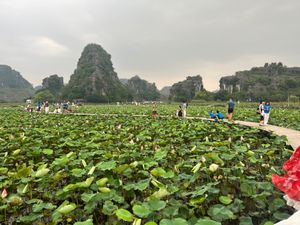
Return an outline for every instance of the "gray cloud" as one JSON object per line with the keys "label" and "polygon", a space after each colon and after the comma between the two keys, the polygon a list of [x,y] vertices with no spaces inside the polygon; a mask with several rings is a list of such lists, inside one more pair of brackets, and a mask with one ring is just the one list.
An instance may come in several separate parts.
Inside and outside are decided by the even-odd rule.
{"label": "gray cloud", "polygon": [[9,65],[18,70],[33,84],[38,84],[46,76],[56,73],[64,76],[67,81],[75,68],[77,61],[84,46],[88,43],[93,42],[101,44],[112,56],[113,63],[120,77],[128,77],[137,74],[161,87],[183,79],[188,75],[202,74],[207,89],[213,90],[218,88],[218,80],[221,75],[229,75],[238,70],[242,70],[261,65],[265,62],[280,61],[290,66],[299,65],[300,47],[300,32],[298,28],[300,2],[296,0],[283,1],[279,0],[267,0],[263,1],[255,0],[184,0],[83,0],[0,0],[0,25],[1,29],[0,42],[0,63]]}

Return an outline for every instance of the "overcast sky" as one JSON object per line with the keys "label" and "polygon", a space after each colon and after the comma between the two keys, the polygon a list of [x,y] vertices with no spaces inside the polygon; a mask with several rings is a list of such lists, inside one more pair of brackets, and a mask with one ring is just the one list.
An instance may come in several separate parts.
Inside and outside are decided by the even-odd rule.
{"label": "overcast sky", "polygon": [[89,43],[98,43],[111,54],[114,67],[120,78],[128,78],[136,74],[151,82],[155,82],[159,88],[184,79],[189,75],[196,75],[200,74],[203,78],[205,88],[209,90],[217,90],[219,78],[224,75],[232,75],[236,71],[249,69],[253,66],[259,66],[267,62],[276,62],[280,61],[289,66],[300,66],[300,0],[280,0],[0,0],[0,64],[6,64],[17,70],[34,85],[40,84],[43,78],[52,74],[63,75],[66,83],[75,69],[79,57],[85,45]]}

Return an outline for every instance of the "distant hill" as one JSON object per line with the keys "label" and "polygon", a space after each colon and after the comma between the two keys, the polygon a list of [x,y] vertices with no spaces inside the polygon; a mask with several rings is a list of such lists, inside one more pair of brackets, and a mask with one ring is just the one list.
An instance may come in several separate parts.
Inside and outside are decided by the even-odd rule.
{"label": "distant hill", "polygon": [[169,99],[173,101],[189,101],[195,98],[196,94],[204,89],[203,84],[202,77],[199,75],[195,76],[188,76],[186,79],[186,80],[173,84],[170,90],[170,92]]}
{"label": "distant hill", "polygon": [[171,86],[167,86],[163,87],[160,91],[161,96],[166,99],[168,99],[170,94]]}
{"label": "distant hill", "polygon": [[33,86],[25,79],[22,76],[18,71],[13,70],[10,66],[4,65],[0,65],[0,102],[21,102],[25,100],[25,99],[33,96],[34,92]]}
{"label": "distant hill", "polygon": [[231,95],[241,100],[245,100],[258,101],[261,99],[267,99],[271,101],[282,101],[287,100],[287,96],[292,94],[300,97],[300,67],[293,67],[289,68],[281,63],[273,63],[269,64],[267,63],[262,67],[254,67],[249,70],[237,72],[235,75],[222,77],[219,82],[220,86],[220,92],[223,92],[224,94]]}
{"label": "distant hill", "polygon": [[111,60],[111,56],[99,45],[95,44],[88,44],[84,49],[78,62],[77,67],[73,74],[70,78],[68,85],[64,88],[63,93],[63,98],[70,99],[84,99],[89,102],[106,102],[125,101],[129,98],[129,94],[127,88],[122,84],[114,70]]}
{"label": "distant hill", "polygon": [[142,79],[138,76],[137,75],[129,79],[121,79],[121,81],[128,89],[131,96],[133,100],[138,101],[150,101],[159,100],[160,98],[160,94],[155,84],[156,83],[150,83],[147,81]]}
{"label": "distant hill", "polygon": [[42,89],[44,87],[42,85],[38,85],[34,87],[34,90],[37,91]]}

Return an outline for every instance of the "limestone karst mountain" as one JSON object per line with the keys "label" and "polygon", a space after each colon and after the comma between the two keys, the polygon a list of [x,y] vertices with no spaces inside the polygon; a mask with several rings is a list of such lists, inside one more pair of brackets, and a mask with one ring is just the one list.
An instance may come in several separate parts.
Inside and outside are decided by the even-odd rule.
{"label": "limestone karst mountain", "polygon": [[155,84],[156,83],[150,83],[147,81],[142,79],[138,76],[137,75],[129,79],[121,79],[121,82],[127,87],[132,98],[132,100],[139,101],[152,101],[159,100],[160,98],[160,94]]}
{"label": "limestone karst mountain", "polygon": [[282,101],[287,100],[287,96],[292,94],[300,97],[300,67],[294,67],[290,68],[285,66],[281,63],[273,63],[269,64],[267,63],[262,67],[254,67],[250,70],[236,72],[236,74],[232,76],[225,76],[220,79],[220,91],[228,95],[232,95],[241,100],[246,100],[257,101],[261,99],[267,99],[273,101]]}
{"label": "limestone karst mountain", "polygon": [[9,66],[5,65],[0,65],[0,102],[21,102],[30,97],[34,94],[34,90],[32,85],[25,79],[22,76],[18,71],[14,70]]}
{"label": "limestone karst mountain", "polygon": [[170,92],[169,99],[175,101],[189,101],[193,99],[195,97],[196,93],[204,89],[202,79],[203,78],[199,75],[195,76],[188,76],[186,79],[186,80],[173,84],[170,90]]}
{"label": "limestone karst mountain", "polygon": [[107,102],[124,101],[128,99],[129,95],[127,88],[121,83],[114,69],[112,64],[111,57],[100,45],[96,44],[88,44],[84,49],[78,62],[77,67],[70,79],[70,80],[63,92],[63,97],[71,100],[74,99],[84,99],[89,102]]}
{"label": "limestone karst mountain", "polygon": [[55,94],[59,93],[64,86],[63,77],[59,77],[59,76],[55,74],[53,75],[52,75],[43,79],[42,84],[42,88],[43,90],[47,89],[48,90],[52,93]]}
{"label": "limestone karst mountain", "polygon": [[160,93],[163,99],[168,99],[170,94],[171,86],[167,86],[163,87],[160,91]]}

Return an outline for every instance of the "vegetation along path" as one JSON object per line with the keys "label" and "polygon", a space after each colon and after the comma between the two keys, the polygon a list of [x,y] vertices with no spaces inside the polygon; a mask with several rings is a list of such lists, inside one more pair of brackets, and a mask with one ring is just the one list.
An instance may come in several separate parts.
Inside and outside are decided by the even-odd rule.
{"label": "vegetation along path", "polygon": [[300,131],[295,130],[281,127],[276,126],[272,125],[263,126],[259,126],[259,124],[254,122],[242,121],[235,121],[235,123],[240,125],[249,126],[262,129],[271,132],[273,132],[278,135],[285,135],[287,138],[290,145],[295,149],[300,146]]}
{"label": "vegetation along path", "polygon": [[[276,126],[272,125],[263,126],[259,126],[259,123],[246,121],[234,121],[234,123],[239,125],[248,126],[265,130],[271,132],[273,132],[278,135],[283,136],[283,135],[287,137],[288,141],[288,143],[292,146],[294,150],[298,147],[300,146],[300,131],[295,130]],[[87,115],[94,116],[98,114],[82,113],[70,113],[70,115],[75,115],[82,116]],[[213,121],[214,120],[202,117],[187,117],[187,119],[197,119]],[[129,116],[133,116],[137,117],[144,116],[149,116],[147,115],[127,115]],[[116,114],[99,114],[102,115],[106,116],[113,115],[118,115]],[[159,116],[162,117],[170,117],[168,116]]]}

